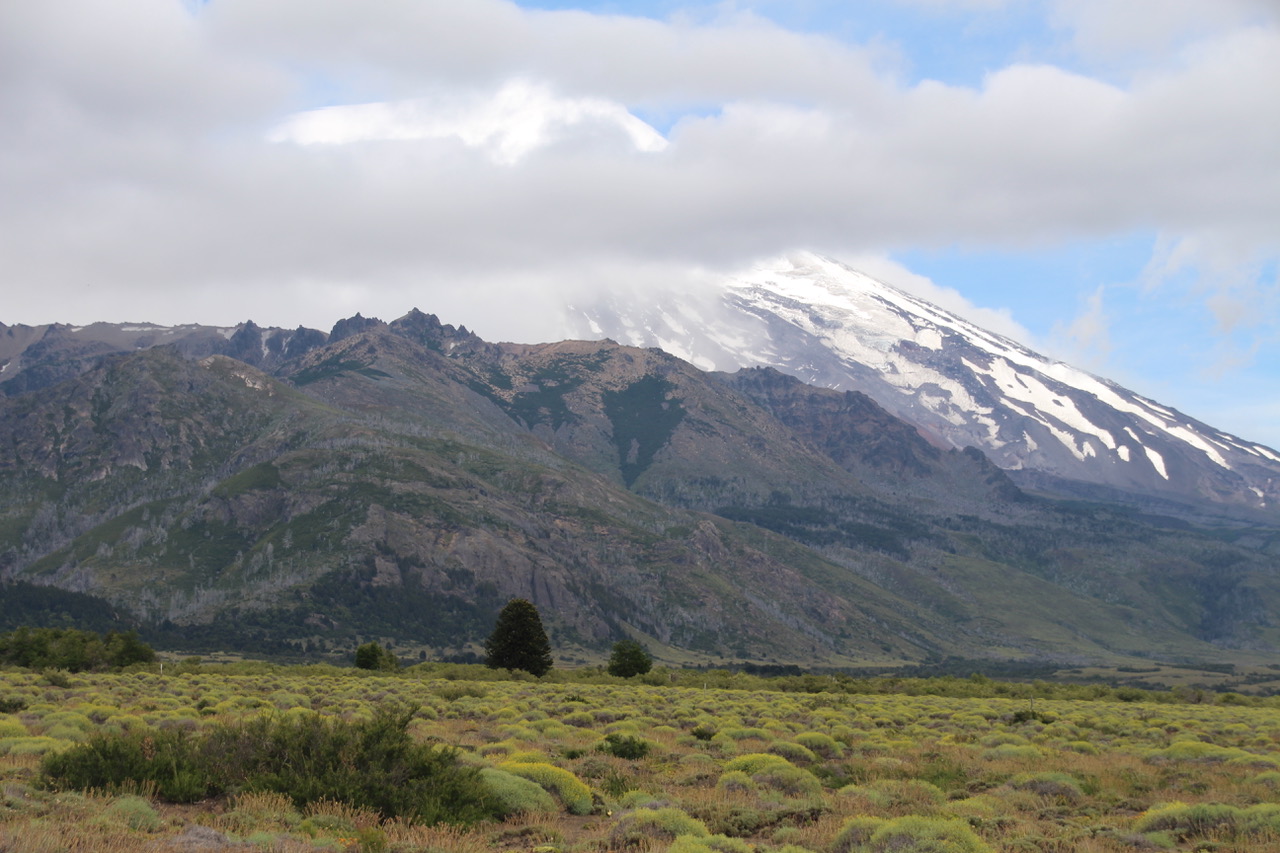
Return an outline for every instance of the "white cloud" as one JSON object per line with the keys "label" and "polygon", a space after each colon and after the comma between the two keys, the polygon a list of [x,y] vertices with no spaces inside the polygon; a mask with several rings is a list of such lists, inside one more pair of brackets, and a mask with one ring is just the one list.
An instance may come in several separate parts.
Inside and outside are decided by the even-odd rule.
{"label": "white cloud", "polygon": [[1112,321],[1106,310],[1104,300],[1106,292],[1105,286],[1100,286],[1084,298],[1084,310],[1069,323],[1059,325],[1053,330],[1051,348],[1064,360],[1090,370],[1100,370],[1105,366],[1107,357],[1113,348],[1110,333]]}
{"label": "white cloud", "polygon": [[[880,51],[734,14],[704,22],[523,10],[503,0],[272,0],[219,0],[188,16],[171,0],[69,0],[59,4],[0,4],[0,275],[8,282],[4,322],[127,318],[324,324],[364,297],[387,313],[451,302],[464,323],[500,311],[522,319],[548,292],[512,285],[510,299],[492,297],[496,281],[521,279],[554,289],[589,281],[638,279],[601,270],[734,269],[749,259],[805,247],[846,259],[931,247],[1028,248],[1149,228],[1208,247],[1249,270],[1280,254],[1280,119],[1273,81],[1280,79],[1280,31],[1263,17],[1221,13],[1207,35],[1120,83],[1029,61],[1000,68],[976,88],[932,82],[908,88],[881,67]],[[1086,36],[1105,9],[1060,1],[1063,24]],[[686,113],[663,137],[636,116]],[[1237,304],[1256,280],[1233,287]],[[1126,4],[1108,4],[1123,25]]]}
{"label": "white cloud", "polygon": [[517,79],[509,82],[490,95],[450,95],[427,99],[331,107],[294,114],[268,134],[270,141],[304,144],[346,144],[365,141],[402,141],[454,138],[470,147],[485,149],[497,164],[514,165],[526,155],[576,131],[620,132],[637,151],[659,152],[668,146],[665,137],[617,103],[601,98],[558,98],[548,87]]}
{"label": "white cloud", "polygon": [[1280,17],[1280,7],[1272,0],[1101,0],[1052,0],[1052,22],[1070,32],[1075,49],[1089,59],[1132,67],[1137,63],[1158,62],[1161,57],[1177,57],[1179,48],[1249,26],[1273,26]]}
{"label": "white cloud", "polygon": [[995,309],[976,305],[962,294],[952,288],[941,286],[928,277],[914,272],[885,256],[873,254],[858,254],[840,260],[848,265],[886,283],[931,302],[987,330],[998,333],[1031,347],[1036,347],[1035,336],[1015,320],[1007,309]]}

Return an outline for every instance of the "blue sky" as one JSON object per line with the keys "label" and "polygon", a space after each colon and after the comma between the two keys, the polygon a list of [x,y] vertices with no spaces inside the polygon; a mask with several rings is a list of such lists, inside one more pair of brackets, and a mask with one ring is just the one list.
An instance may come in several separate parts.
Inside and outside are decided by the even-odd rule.
{"label": "blue sky", "polygon": [[1280,445],[1280,26],[1275,0],[767,0],[604,2],[480,0],[206,0],[67,0],[67,4],[0,5],[0,323],[103,320],[328,325],[354,312],[394,317],[416,306],[495,338],[534,340],[558,335],[558,305],[587,293],[697,283],[792,249],[813,249],[865,267],[897,284],[953,290],[949,303],[1004,332],[1243,437]]}

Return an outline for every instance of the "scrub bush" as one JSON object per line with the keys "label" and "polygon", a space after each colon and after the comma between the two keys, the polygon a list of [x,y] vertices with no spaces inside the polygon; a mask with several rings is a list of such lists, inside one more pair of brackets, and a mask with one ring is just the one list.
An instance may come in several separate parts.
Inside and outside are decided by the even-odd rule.
{"label": "scrub bush", "polygon": [[822,783],[811,773],[806,770],[789,765],[771,767],[754,774],[752,778],[763,787],[780,793],[787,796],[819,797],[822,793]]}
{"label": "scrub bush", "polygon": [[138,730],[117,734],[96,734],[87,742],[46,758],[41,767],[41,783],[48,788],[122,791],[144,783],[154,785],[158,797],[175,802],[190,802],[232,791],[274,791],[288,796],[298,808],[326,799],[376,811],[385,817],[400,817],[425,823],[471,823],[500,814],[501,804],[484,783],[477,768],[459,766],[455,750],[413,742],[406,729],[414,711],[380,710],[368,721],[348,722],[305,712],[259,717],[239,725],[221,725],[199,738],[182,730]]}
{"label": "scrub bush", "polygon": [[26,726],[19,720],[12,718],[0,718],[0,739],[11,738],[24,738],[30,735]]}
{"label": "scrub bush", "polygon": [[1018,774],[1008,781],[1007,785],[1015,790],[1028,791],[1042,796],[1053,797],[1072,803],[1077,802],[1084,796],[1076,780],[1068,774],[1054,771],[1045,772]]}
{"label": "scrub bush", "polygon": [[873,853],[890,853],[894,851],[913,851],[917,853],[991,853],[992,849],[975,834],[965,822],[914,816],[904,816],[887,821],[874,830],[865,844],[848,849]]}
{"label": "scrub bush", "polygon": [[716,786],[717,790],[729,792],[754,792],[758,787],[754,780],[745,772],[736,770],[724,773],[718,780]]}
{"label": "scrub bush", "polygon": [[569,771],[544,763],[530,763],[508,762],[499,766],[499,769],[534,782],[556,797],[570,813],[577,815],[585,815],[592,812],[594,804],[590,788]]}
{"label": "scrub bush", "polygon": [[650,752],[652,744],[640,738],[609,733],[599,747],[600,751],[605,752],[616,757],[631,760],[637,760],[645,757]]}
{"label": "scrub bush", "polygon": [[1139,817],[1134,826],[1135,830],[1143,833],[1165,831],[1173,831],[1183,836],[1203,835],[1211,831],[1227,830],[1232,831],[1241,817],[1241,810],[1231,805],[1212,803],[1189,804],[1174,802],[1153,807]]}
{"label": "scrub bush", "polygon": [[126,796],[117,800],[106,809],[103,816],[106,820],[118,822],[134,830],[145,832],[153,832],[161,828],[163,822],[151,804],[141,797],[133,796]]}
{"label": "scrub bush", "polygon": [[796,736],[795,741],[817,755],[827,759],[837,759],[843,756],[844,750],[843,745],[827,734],[816,732],[806,732]]}
{"label": "scrub bush", "polygon": [[481,777],[501,804],[503,814],[554,814],[558,809],[555,799],[535,782],[512,773],[494,768],[485,768],[480,771]]}
{"label": "scrub bush", "polygon": [[776,741],[767,748],[769,752],[780,756],[795,764],[810,764],[817,761],[817,757],[813,751],[797,743],[785,741]]}
{"label": "scrub bush", "polygon": [[676,808],[667,807],[656,809],[642,809],[622,816],[610,833],[609,839],[613,847],[638,847],[644,845],[653,846],[654,842],[673,841],[682,835],[706,839],[710,834],[705,824]]}
{"label": "scrub bush", "polygon": [[866,816],[856,816],[845,821],[830,848],[831,853],[853,853],[862,849],[870,840],[875,831],[888,822],[881,818]]}
{"label": "scrub bush", "polygon": [[763,771],[780,767],[795,767],[788,760],[778,755],[758,753],[753,753],[736,757],[727,762],[724,768],[726,772],[733,771],[741,771],[753,776]]}
{"label": "scrub bush", "polygon": [[853,793],[861,795],[879,809],[904,811],[919,814],[932,812],[946,801],[945,793],[930,783],[921,780],[909,779],[903,780],[891,779],[889,780],[878,780],[861,787],[851,787],[842,789],[842,793]]}
{"label": "scrub bush", "polygon": [[721,835],[702,837],[691,835],[683,835],[677,837],[669,847],[666,853],[753,853],[757,848],[742,840]]}

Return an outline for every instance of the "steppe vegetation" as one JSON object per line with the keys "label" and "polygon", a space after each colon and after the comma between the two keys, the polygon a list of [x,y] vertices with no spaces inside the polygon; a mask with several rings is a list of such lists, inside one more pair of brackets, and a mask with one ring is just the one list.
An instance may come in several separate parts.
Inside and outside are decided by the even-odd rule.
{"label": "steppe vegetation", "polygon": [[[867,680],[814,675],[770,680],[738,674],[656,669],[626,681],[597,669],[555,670],[542,678],[477,666],[426,664],[392,674],[373,670],[185,662],[107,674],[0,669],[0,851],[270,850],[275,851],[604,851],[884,853],[891,851],[991,851],[1280,850],[1280,700],[1225,694],[1157,692],[1055,684],[1013,684],[985,679]],[[476,809],[450,812],[446,824],[412,797],[380,801],[279,780],[233,773],[253,750],[274,742],[284,754],[303,738],[334,746],[331,772],[372,773],[349,748],[363,736],[393,759],[412,758],[448,772],[457,796],[477,796]],[[205,789],[164,769],[174,743],[219,744],[230,781]],[[149,764],[142,781],[122,777],[82,790],[67,768],[83,767],[92,750],[123,756],[129,744]]]}

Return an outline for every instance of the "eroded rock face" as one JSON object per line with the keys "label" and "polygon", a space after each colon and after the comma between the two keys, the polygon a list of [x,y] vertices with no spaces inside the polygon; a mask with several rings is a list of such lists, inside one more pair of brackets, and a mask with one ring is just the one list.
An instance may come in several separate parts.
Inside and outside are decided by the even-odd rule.
{"label": "eroded rock face", "polygon": [[[1253,531],[1249,549],[1187,531],[1152,528],[1103,508],[1065,509],[1024,496],[978,449],[951,450],[859,393],[813,388],[769,368],[711,375],[662,351],[587,340],[535,345],[491,344],[418,311],[390,323],[362,318],[269,371],[224,354],[159,346],[101,358],[70,380],[0,400],[0,568],[5,575],[99,595],[144,617],[226,643],[344,642],[357,633],[452,649],[484,636],[497,610],[512,596],[531,599],[562,644],[600,647],[633,630],[710,659],[980,656],[995,646],[1034,656],[1081,657],[1120,643],[1135,653],[1176,647],[1190,656],[1207,643],[1264,644],[1278,592],[1269,532]],[[219,338],[271,362],[290,351],[271,331],[245,326]]]}

